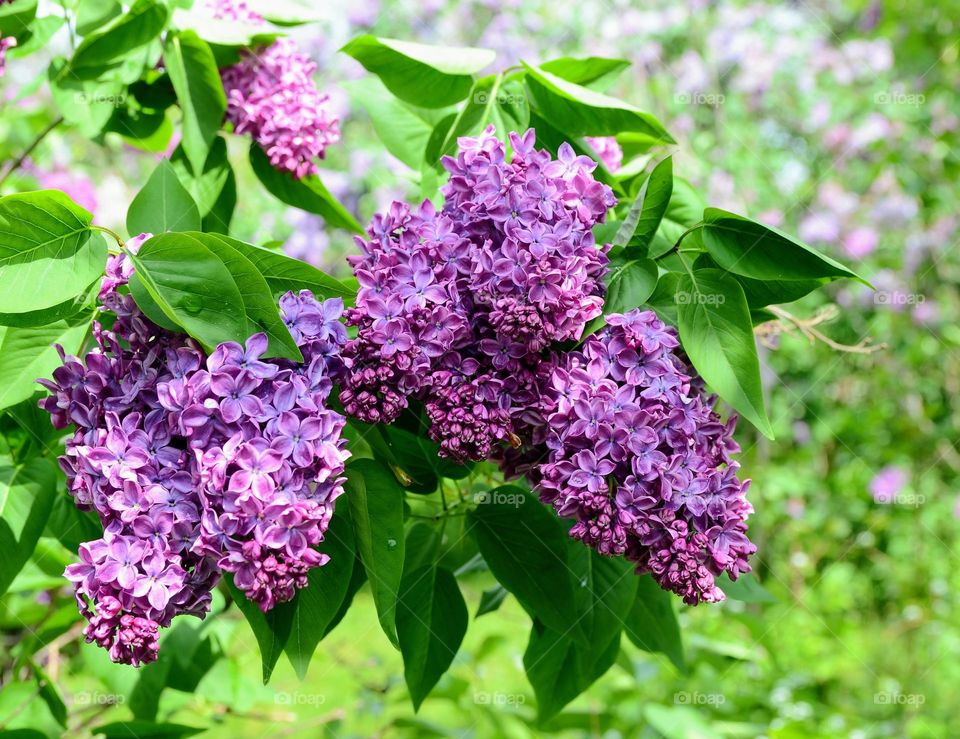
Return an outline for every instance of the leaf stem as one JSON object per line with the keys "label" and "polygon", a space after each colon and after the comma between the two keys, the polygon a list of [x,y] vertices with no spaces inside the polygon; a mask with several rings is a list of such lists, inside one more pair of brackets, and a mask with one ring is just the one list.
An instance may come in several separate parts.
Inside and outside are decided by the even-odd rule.
{"label": "leaf stem", "polygon": [[44,139],[48,135],[64,121],[63,116],[58,116],[55,120],[48,124],[36,137],[22,154],[9,166],[0,179],[0,186],[2,186],[11,175],[15,171],[20,168],[30,155]]}
{"label": "leaf stem", "polygon": [[125,241],[114,231],[106,227],[94,224],[90,227],[93,229],[109,235],[116,241],[119,248],[125,251]]}

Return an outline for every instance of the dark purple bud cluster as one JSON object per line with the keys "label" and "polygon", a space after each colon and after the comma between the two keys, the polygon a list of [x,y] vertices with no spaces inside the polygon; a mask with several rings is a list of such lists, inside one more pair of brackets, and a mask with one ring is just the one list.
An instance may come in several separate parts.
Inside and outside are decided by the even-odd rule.
{"label": "dark purple bud cluster", "polygon": [[541,355],[554,342],[578,338],[587,322],[601,313],[607,247],[596,244],[591,230],[616,202],[611,190],[591,176],[597,163],[563,144],[555,161],[546,150],[534,150],[535,131],[509,134],[513,152],[510,161],[492,126],[476,138],[460,138],[457,158],[445,157],[443,163],[450,174],[443,210],[438,213],[428,201],[414,211],[399,202],[372,220],[368,240],[357,239],[363,255],[348,258],[360,285],[356,307],[345,312],[348,324],[359,327],[358,336],[343,349],[346,368],[340,397],[348,414],[369,422],[393,422],[413,398],[423,403],[431,424],[430,433],[445,455],[460,460],[489,458],[500,441],[516,442],[529,410],[538,407],[537,387],[548,369]]}
{"label": "dark purple bud cluster", "polygon": [[531,476],[543,501],[551,503],[560,516],[576,520],[570,534],[605,555],[623,555],[637,563],[638,573],[650,572],[661,586],[678,594],[689,604],[721,601],[725,597],[714,581],[725,570],[733,579],[750,569],[746,559],[757,550],[747,537],[746,519],[753,510],[745,495],[750,483],[737,480],[738,464],[730,458],[740,449],[732,438],[736,418],[723,423],[713,409],[715,398],[706,396],[701,383],[676,352],[679,345],[673,330],[665,326],[652,311],[634,310],[624,315],[607,315],[608,326],[582,344],[581,350],[561,355],[544,395],[548,462],[531,467]]}
{"label": "dark purple bud cluster", "polygon": [[[104,528],[104,538],[81,545],[79,563],[68,566],[66,576],[75,583],[78,605],[87,619],[86,638],[109,650],[112,660],[136,665],[156,660],[158,631],[180,613],[203,617],[221,572],[233,573],[236,585],[264,611],[293,597],[296,589],[305,586],[307,573],[327,560],[315,550],[332,516],[334,501],[343,491],[346,442],[340,437],[345,419],[325,406],[346,334],[340,320],[341,300],[317,301],[310,292],[288,293],[280,299],[280,311],[304,357],[304,362],[262,359],[268,344],[265,334],[255,334],[245,345],[222,343],[208,357],[192,339],[160,328],[147,319],[123,288],[133,271],[126,256],[110,257],[100,296],[108,326],[95,323],[96,348],[81,360],[68,356],[45,384],[52,394],[40,402],[58,428],[76,425],[61,462],[77,506],[98,513]],[[127,245],[134,251],[147,235]]]}

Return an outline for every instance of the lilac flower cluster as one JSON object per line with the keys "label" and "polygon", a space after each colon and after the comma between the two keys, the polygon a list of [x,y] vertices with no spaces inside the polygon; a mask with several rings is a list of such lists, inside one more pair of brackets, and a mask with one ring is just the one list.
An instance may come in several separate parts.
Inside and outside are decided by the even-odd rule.
{"label": "lilac flower cluster", "polygon": [[738,464],[730,457],[740,450],[732,438],[735,417],[723,424],[712,408],[715,399],[705,396],[701,383],[675,351],[679,345],[673,330],[664,326],[652,311],[633,310],[626,314],[606,316],[608,326],[585,342],[581,349],[561,356],[545,393],[548,459],[531,474],[542,500],[552,504],[560,516],[576,520],[569,533],[606,556],[623,555],[689,604],[721,601],[725,597],[714,581],[725,570],[733,579],[750,569],[746,559],[757,550],[746,536],[746,519],[753,510],[745,495],[750,482],[737,480]]}
{"label": "lilac flower cluster", "polygon": [[307,55],[299,52],[293,39],[281,38],[268,47],[244,53],[240,62],[223,70],[221,74],[228,101],[227,118],[238,134],[248,133],[266,153],[274,167],[290,172],[297,179],[316,173],[318,169],[315,160],[324,157],[326,148],[340,140],[339,123],[329,104],[329,96],[318,91],[312,78],[317,66]]}
{"label": "lilac flower cluster", "polygon": [[288,293],[280,299],[280,312],[304,356],[304,363],[261,359],[268,345],[265,334],[254,334],[245,345],[222,343],[208,356],[190,339],[155,326],[140,311],[129,294],[121,290],[134,270],[126,256],[110,257],[99,298],[111,327],[95,323],[96,348],[82,360],[66,356],[50,381],[41,381],[52,393],[39,404],[50,413],[56,428],[77,427],[60,461],[78,508],[97,511],[104,528],[103,538],[80,545],[80,562],[67,567],[66,576],[74,583],[79,608],[89,622],[85,638],[109,650],[112,660],[136,665],[156,660],[158,630],[180,614],[204,615],[221,572],[233,573],[235,584],[264,610],[293,597],[296,588],[305,586],[307,572],[327,560],[313,548],[322,540],[344,481],[345,441],[340,436],[344,418],[325,407],[346,335],[340,320],[341,300],[316,301],[310,292]]}
{"label": "lilac flower cluster", "polygon": [[262,15],[252,9],[242,0],[209,0],[207,6],[212,12],[213,17],[217,19],[235,21],[255,25],[263,23],[264,19]]}
{"label": "lilac flower cluster", "polygon": [[17,39],[13,37],[0,37],[0,77],[3,77],[5,73],[6,53],[8,49],[17,46]]}
{"label": "lilac flower cluster", "polygon": [[614,137],[610,136],[606,137],[586,137],[585,140],[595,151],[604,167],[611,173],[615,173],[620,169],[623,159],[623,151],[620,145]]}
{"label": "lilac flower cluster", "polygon": [[443,163],[450,174],[441,213],[427,201],[414,211],[399,202],[372,220],[368,240],[358,239],[362,255],[348,258],[360,284],[355,308],[346,312],[347,323],[358,327],[358,336],[344,347],[345,373],[340,397],[347,413],[368,422],[393,422],[413,398],[423,403],[430,422],[430,436],[440,444],[441,454],[460,460],[489,458],[498,442],[518,443],[518,434],[530,420],[527,411],[538,407],[537,388],[550,368],[541,357],[551,343],[578,338],[587,322],[601,313],[607,247],[596,245],[591,229],[616,202],[610,189],[591,176],[596,163],[563,144],[555,161],[546,150],[534,150],[535,131],[509,134],[514,156],[509,160],[491,125],[477,138],[460,138],[457,158],[445,157]]}

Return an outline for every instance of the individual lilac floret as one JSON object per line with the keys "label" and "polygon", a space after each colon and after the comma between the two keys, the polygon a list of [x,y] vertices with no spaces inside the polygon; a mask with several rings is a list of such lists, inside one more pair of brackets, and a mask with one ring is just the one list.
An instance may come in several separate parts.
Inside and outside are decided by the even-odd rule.
{"label": "individual lilac floret", "polygon": [[4,76],[5,72],[6,54],[7,50],[17,45],[17,40],[13,37],[4,37],[0,39],[0,77]]}
{"label": "individual lilac floret", "polygon": [[[109,258],[100,294],[104,324],[95,321],[94,334],[99,346],[82,360],[65,356],[52,381],[41,381],[52,393],[40,402],[57,428],[76,427],[60,460],[78,508],[97,512],[104,527],[104,537],[81,546],[81,562],[66,568],[87,621],[86,638],[108,649],[114,661],[139,664],[156,660],[157,631],[181,613],[204,617],[221,571],[233,573],[236,585],[265,611],[306,585],[306,573],[327,560],[313,548],[322,540],[344,481],[345,441],[340,435],[345,419],[325,406],[346,337],[340,299],[318,302],[310,292],[288,293],[280,299],[280,312],[303,355],[304,362],[264,358],[268,343],[265,334],[254,334],[245,344],[221,343],[208,357],[192,339],[157,327],[143,315],[125,288],[134,268],[125,254]],[[148,234],[129,241],[126,248],[135,253]]]}
{"label": "individual lilac floret", "polygon": [[608,556],[624,555],[637,564],[638,573],[650,572],[661,586],[682,596],[687,604],[721,601],[725,597],[714,581],[725,570],[733,579],[750,569],[746,559],[757,550],[747,537],[746,519],[753,509],[745,496],[750,482],[737,480],[738,464],[730,457],[740,449],[732,439],[735,417],[724,424],[713,410],[714,398],[706,396],[699,381],[676,352],[679,345],[674,332],[659,321],[653,312],[635,310],[623,315],[607,315],[608,326],[587,340],[579,351],[561,355],[545,395],[547,462],[532,467],[531,476],[543,501],[551,503],[560,516],[575,520],[569,534]]}
{"label": "individual lilac floret", "polygon": [[298,179],[318,172],[316,160],[324,157],[326,149],[340,139],[339,122],[329,103],[329,96],[318,91],[312,78],[317,66],[307,55],[299,52],[293,39],[281,38],[271,45],[253,52],[245,52],[240,62],[223,70],[221,74],[228,101],[227,118],[238,134],[248,133],[266,153],[274,167],[290,172]]}
{"label": "individual lilac floret", "polygon": [[443,158],[451,177],[443,190],[447,202],[440,213],[427,201],[414,211],[398,202],[371,221],[368,240],[357,239],[362,255],[348,258],[360,285],[355,308],[346,312],[347,323],[358,327],[358,336],[344,347],[346,370],[340,397],[347,413],[368,422],[392,423],[413,399],[422,402],[430,423],[430,434],[445,456],[460,460],[489,458],[501,441],[515,444],[537,403],[537,388],[545,372],[544,351],[555,342],[579,338],[587,322],[601,313],[607,246],[596,245],[591,228],[602,221],[615,201],[611,190],[591,176],[596,163],[562,144],[555,161],[546,150],[534,150],[535,131],[510,135],[513,157],[507,162],[504,145],[489,127],[479,138],[460,138],[457,158]]}
{"label": "individual lilac floret", "polygon": [[598,156],[606,169],[612,173],[616,173],[620,169],[623,159],[623,151],[620,145],[615,138],[611,136],[605,137],[585,137],[585,141],[591,146]]}

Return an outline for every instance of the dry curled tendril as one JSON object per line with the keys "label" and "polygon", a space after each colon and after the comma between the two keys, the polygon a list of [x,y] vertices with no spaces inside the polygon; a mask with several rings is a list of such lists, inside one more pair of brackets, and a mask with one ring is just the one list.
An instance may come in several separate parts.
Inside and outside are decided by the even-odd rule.
{"label": "dry curled tendril", "polygon": [[817,327],[834,319],[840,314],[837,305],[831,304],[818,310],[812,317],[800,318],[777,306],[770,306],[766,309],[777,318],[756,326],[754,330],[761,343],[767,348],[776,349],[781,335],[794,333],[798,331],[812,343],[819,341],[836,351],[848,353],[869,355],[887,348],[885,343],[874,344],[871,337],[867,337],[855,344],[844,344],[836,341],[820,331]]}

